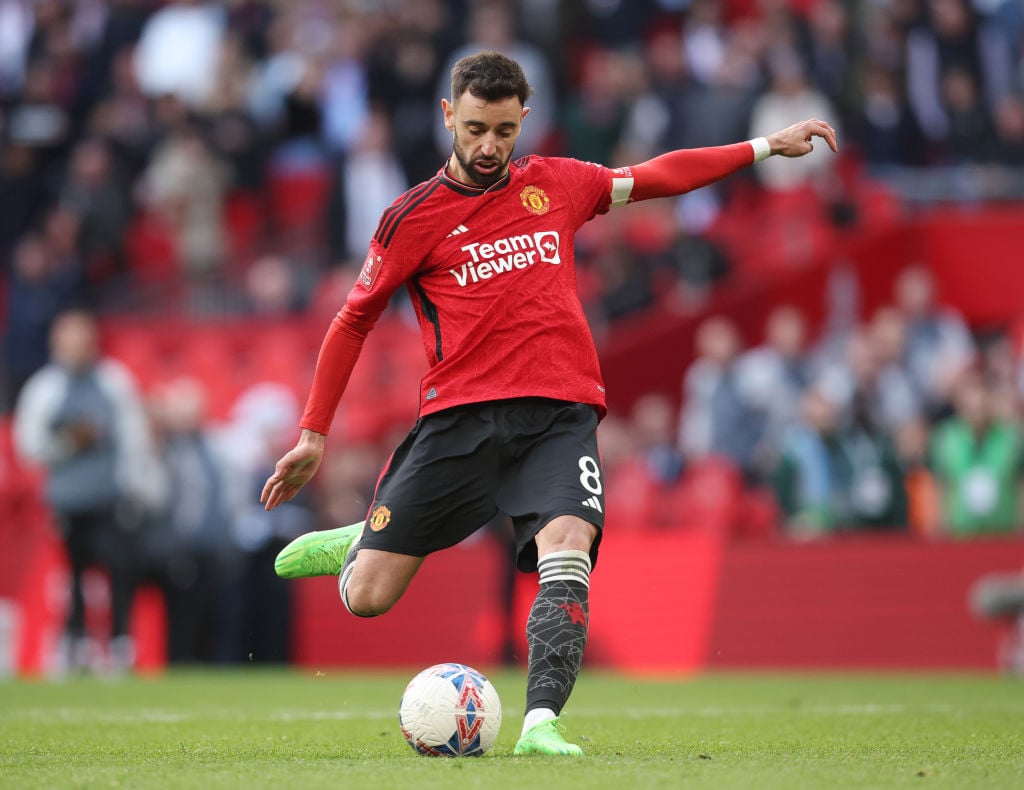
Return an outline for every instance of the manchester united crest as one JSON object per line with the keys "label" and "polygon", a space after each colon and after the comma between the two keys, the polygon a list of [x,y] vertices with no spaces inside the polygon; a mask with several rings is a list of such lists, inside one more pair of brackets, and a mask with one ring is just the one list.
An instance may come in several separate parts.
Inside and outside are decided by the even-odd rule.
{"label": "manchester united crest", "polygon": [[369,520],[369,525],[373,531],[380,531],[388,525],[391,519],[391,513],[388,507],[380,505],[372,511]]}
{"label": "manchester united crest", "polygon": [[532,185],[528,185],[520,194],[521,202],[524,207],[536,215],[544,215],[550,208],[550,201],[544,190]]}

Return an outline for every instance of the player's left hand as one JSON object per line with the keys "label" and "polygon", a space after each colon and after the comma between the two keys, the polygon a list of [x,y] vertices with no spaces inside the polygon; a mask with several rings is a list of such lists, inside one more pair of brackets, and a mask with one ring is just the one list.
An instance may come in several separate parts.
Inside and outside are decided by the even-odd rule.
{"label": "player's left hand", "polygon": [[298,492],[315,474],[323,458],[325,436],[304,429],[302,435],[294,448],[287,453],[277,462],[274,473],[267,480],[261,494],[260,501],[268,511],[294,498]]}
{"label": "player's left hand", "polygon": [[833,152],[838,152],[836,132],[827,122],[814,118],[797,123],[766,137],[771,149],[771,153],[787,157],[799,157],[811,152],[813,148],[812,137],[818,137],[823,138]]}

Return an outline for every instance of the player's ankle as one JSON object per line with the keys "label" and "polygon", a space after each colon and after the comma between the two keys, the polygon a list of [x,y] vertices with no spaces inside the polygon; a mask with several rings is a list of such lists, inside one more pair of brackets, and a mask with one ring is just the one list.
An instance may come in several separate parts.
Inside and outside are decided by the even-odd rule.
{"label": "player's ankle", "polygon": [[524,720],[522,735],[524,735],[531,729],[538,724],[557,719],[557,714],[553,709],[546,707],[537,707],[527,711]]}

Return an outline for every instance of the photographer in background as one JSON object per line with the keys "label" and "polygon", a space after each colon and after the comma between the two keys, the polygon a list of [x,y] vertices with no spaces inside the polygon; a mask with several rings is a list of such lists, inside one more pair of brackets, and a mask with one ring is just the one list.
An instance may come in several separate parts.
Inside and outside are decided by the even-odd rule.
{"label": "photographer in background", "polygon": [[[18,451],[28,460],[47,467],[46,497],[58,521],[71,570],[70,609],[56,669],[127,671],[133,665],[134,651],[128,629],[134,582],[134,534],[143,521],[147,507],[159,500],[162,477],[154,459],[145,409],[129,372],[117,362],[100,356],[97,322],[88,312],[63,313],[55,321],[50,339],[51,361],[28,380],[16,404],[14,431]],[[86,631],[83,572],[93,566],[109,573],[111,610],[110,644],[105,651]]]}

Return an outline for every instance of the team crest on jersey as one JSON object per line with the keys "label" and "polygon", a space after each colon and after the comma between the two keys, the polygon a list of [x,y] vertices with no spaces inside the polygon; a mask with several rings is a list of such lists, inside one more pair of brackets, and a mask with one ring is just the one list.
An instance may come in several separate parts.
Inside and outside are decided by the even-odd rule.
{"label": "team crest on jersey", "polygon": [[550,201],[544,190],[532,185],[527,185],[520,194],[522,205],[531,212],[537,215],[544,215],[550,208]]}
{"label": "team crest on jersey", "polygon": [[374,254],[371,250],[364,262],[359,275],[359,281],[367,290],[371,289],[379,271],[381,266],[381,256]]}
{"label": "team crest on jersey", "polygon": [[387,506],[380,505],[372,511],[369,520],[369,525],[373,531],[378,532],[385,528],[390,523],[391,517],[391,512]]}

